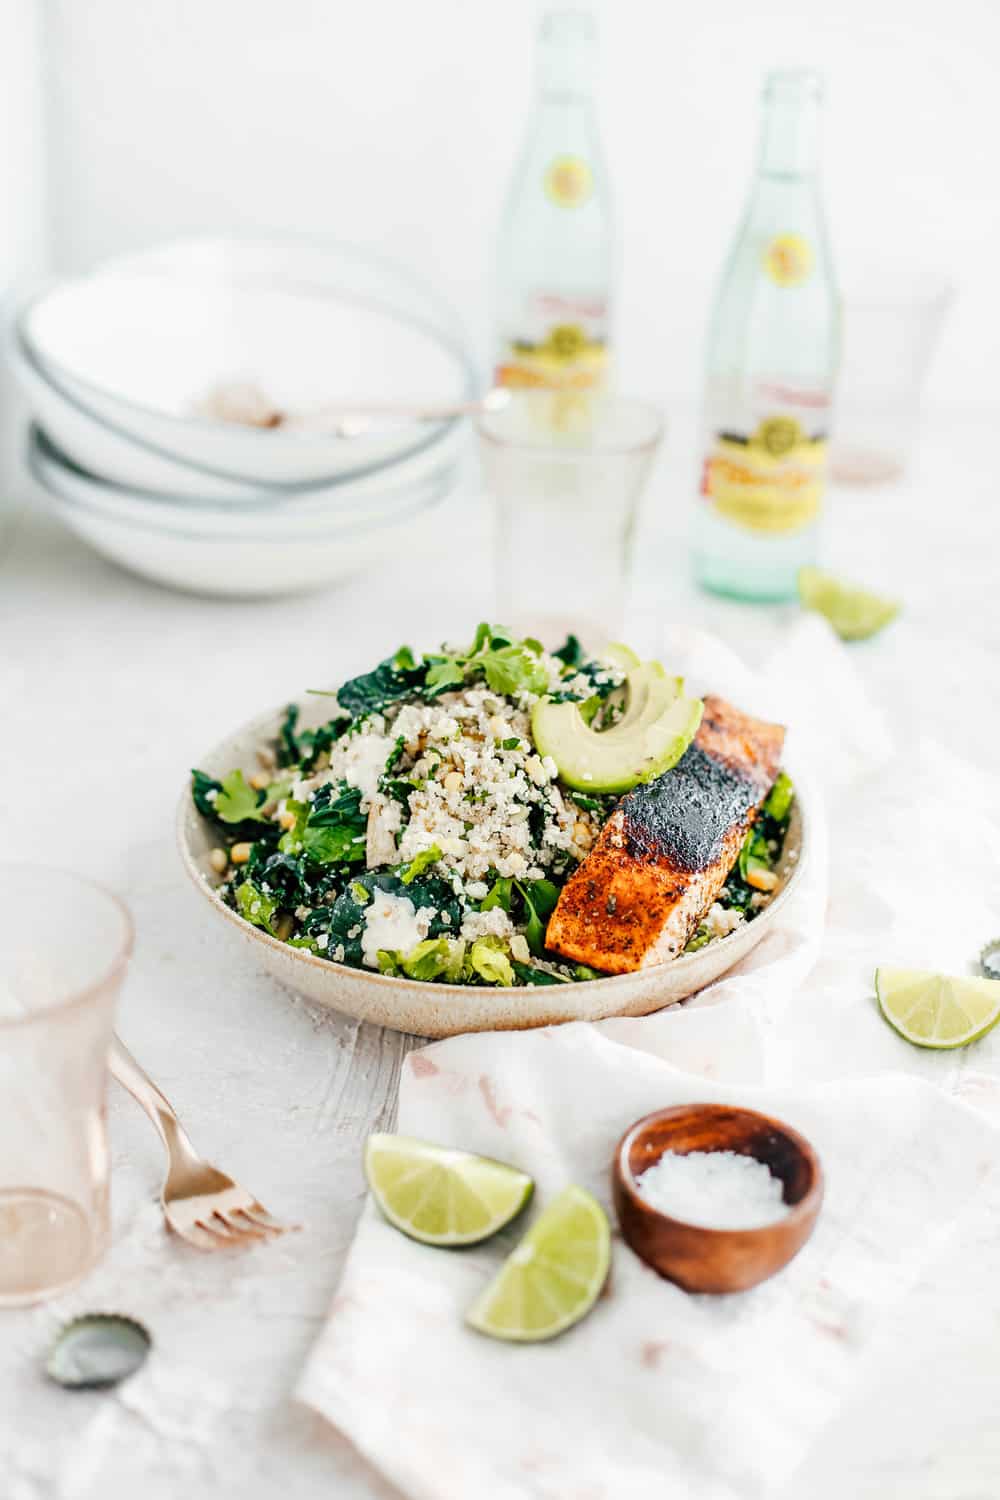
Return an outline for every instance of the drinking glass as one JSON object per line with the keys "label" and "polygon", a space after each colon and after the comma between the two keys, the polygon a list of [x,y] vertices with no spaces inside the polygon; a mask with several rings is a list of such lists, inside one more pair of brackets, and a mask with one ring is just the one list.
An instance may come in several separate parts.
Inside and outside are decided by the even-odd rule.
{"label": "drinking glass", "polygon": [[953,297],[953,286],[943,278],[927,273],[868,273],[855,289],[848,288],[843,299],[843,348],[834,415],[830,473],[835,482],[867,485],[899,478],[905,471],[918,430],[921,396],[927,372]]}
{"label": "drinking glass", "polygon": [[586,393],[531,391],[516,393],[503,411],[483,417],[478,427],[484,478],[494,506],[496,578],[500,618],[511,628],[553,638],[570,630],[594,639],[612,637],[621,630],[631,547],[638,501],[663,434],[663,416],[655,406],[639,400]]}
{"label": "drinking glass", "polygon": [[105,1084],[115,1005],[132,947],[132,924],[128,912],[114,896],[95,884],[67,873],[36,866],[0,863],[0,1306],[27,1303],[49,1296],[79,1280],[101,1255],[109,1236],[109,1173],[105,1118]]}

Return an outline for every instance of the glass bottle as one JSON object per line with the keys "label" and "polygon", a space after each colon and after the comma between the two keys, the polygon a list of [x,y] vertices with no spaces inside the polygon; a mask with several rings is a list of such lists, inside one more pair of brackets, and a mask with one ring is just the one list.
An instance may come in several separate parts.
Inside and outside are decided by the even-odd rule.
{"label": "glass bottle", "polygon": [[709,333],[701,475],[693,545],[695,576],[706,589],[742,599],[777,600],[795,596],[798,568],[815,562],[827,470],[829,425],[838,351],[838,301],[819,186],[818,158],[822,83],[815,71],[793,70],[769,73],[765,84],[759,164],[749,203],[722,278]]}
{"label": "glass bottle", "polygon": [[537,94],[526,140],[508,193],[497,245],[496,294],[498,320],[495,379],[500,386],[554,390],[565,395],[564,412],[573,408],[572,395],[591,392],[606,384],[609,362],[609,326],[612,272],[611,209],[592,92],[596,58],[596,24],[589,12],[554,10],[543,15],[537,42]]}

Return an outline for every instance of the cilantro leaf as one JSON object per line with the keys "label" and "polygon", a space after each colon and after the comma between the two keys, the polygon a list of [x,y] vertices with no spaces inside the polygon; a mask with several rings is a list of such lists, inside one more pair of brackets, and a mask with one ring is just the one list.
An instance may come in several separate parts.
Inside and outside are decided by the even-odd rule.
{"label": "cilantro leaf", "polygon": [[446,691],[450,688],[463,686],[465,674],[462,659],[458,657],[436,657],[430,660],[425,679],[425,687],[427,691],[436,694]]}
{"label": "cilantro leaf", "polygon": [[484,653],[476,660],[481,663],[488,686],[494,691],[506,695],[515,695],[525,691],[538,695],[544,694],[548,687],[548,679],[541,661],[529,650],[522,645],[510,644]]}
{"label": "cilantro leaf", "polygon": [[480,903],[479,910],[484,912],[500,906],[505,912],[510,912],[513,881],[511,877],[498,877],[495,881],[487,895]]}
{"label": "cilantro leaf", "polygon": [[236,769],[222,779],[221,787],[214,800],[215,815],[227,824],[236,824],[246,821],[269,821],[260,809],[266,795],[251,788],[245,779],[242,770]]}

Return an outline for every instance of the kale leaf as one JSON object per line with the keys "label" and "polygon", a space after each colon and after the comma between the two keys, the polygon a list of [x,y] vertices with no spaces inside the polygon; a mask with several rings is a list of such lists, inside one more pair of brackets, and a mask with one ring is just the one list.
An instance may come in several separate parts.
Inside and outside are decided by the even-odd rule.
{"label": "kale leaf", "polygon": [[299,707],[295,704],[288,704],[279,731],[276,748],[278,765],[283,768],[300,763],[303,753],[296,735],[296,728],[299,716]]}
{"label": "kale leaf", "polygon": [[567,978],[514,960],[512,966],[514,971],[521,983],[525,985],[541,986],[562,984],[570,982]]}
{"label": "kale leaf", "polygon": [[363,862],[366,852],[367,815],[361,810],[361,791],[343,780],[320,788],[311,804],[301,835],[302,852],[309,858],[321,864],[347,864]]}
{"label": "kale leaf", "polygon": [[574,789],[563,796],[583,809],[596,814],[601,818],[602,823],[607,821],[616,806],[619,799],[617,794],[585,794]]}
{"label": "kale leaf", "polygon": [[408,648],[401,648],[396,654],[380,663],[372,672],[353,678],[338,689],[337,698],[342,708],[354,718],[377,712],[387,705],[411,694],[425,681],[426,669],[425,664],[413,665],[413,657]]}
{"label": "kale leaf", "polygon": [[561,661],[569,668],[576,670],[580,668],[586,659],[582,646],[578,638],[573,634],[569,634],[562,646],[553,652],[554,656]]}
{"label": "kale leaf", "polygon": [[310,730],[297,730],[299,711],[297,704],[289,704],[286,710],[275,745],[277,761],[280,768],[297,765],[307,772],[312,770],[323,753],[329,751],[350,725],[351,719],[347,713],[339,713],[322,725]]}
{"label": "kale leaf", "polygon": [[312,939],[324,933],[328,934],[327,957],[340,946],[344,951],[343,962],[356,967],[361,967],[363,957],[361,939],[365,922],[365,908],[377,891],[407,897],[416,909],[433,908],[435,914],[429,925],[428,938],[456,937],[461,921],[460,904],[449,882],[439,877],[418,877],[407,887],[395,874],[365,872],[353,876],[348,886],[333,902],[314,908],[303,924],[303,932]]}
{"label": "kale leaf", "polygon": [[210,797],[209,793],[218,794],[222,789],[220,782],[197,769],[192,769],[192,795],[197,811],[204,817],[210,820],[216,820],[216,814],[214,804],[215,796]]}

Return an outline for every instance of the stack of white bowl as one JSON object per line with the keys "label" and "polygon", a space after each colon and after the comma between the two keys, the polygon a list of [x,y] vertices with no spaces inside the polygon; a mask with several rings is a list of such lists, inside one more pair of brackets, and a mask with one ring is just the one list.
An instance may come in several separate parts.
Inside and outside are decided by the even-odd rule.
{"label": "stack of white bowl", "polygon": [[[410,409],[468,402],[480,392],[474,364],[448,304],[403,270],[363,251],[337,245],[212,240],[185,243],[115,261],[89,276],[59,283],[24,303],[13,325],[9,358],[35,418],[29,436],[29,466],[62,520],[97,550],[138,574],[181,589],[227,595],[279,594],[315,587],[412,548],[436,526],[435,511],[454,484],[464,442],[460,418],[420,420]],[[293,425],[253,427],[203,414],[210,392],[234,382],[253,385],[282,412],[332,414]],[[351,412],[359,419],[343,426],[334,419]]]}

